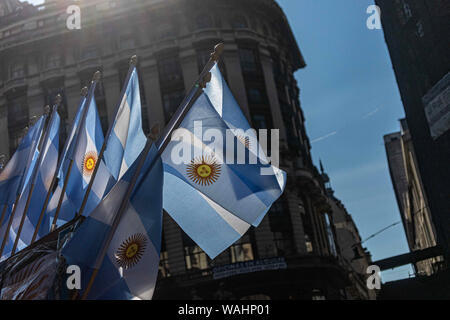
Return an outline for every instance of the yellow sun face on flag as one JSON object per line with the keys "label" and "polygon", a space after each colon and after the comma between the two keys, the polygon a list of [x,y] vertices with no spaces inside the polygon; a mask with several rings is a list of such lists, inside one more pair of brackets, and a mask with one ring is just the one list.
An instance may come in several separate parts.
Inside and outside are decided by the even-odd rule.
{"label": "yellow sun face on flag", "polygon": [[244,144],[247,149],[251,148],[250,147],[250,138],[246,136],[247,137],[241,136],[243,135],[238,135],[237,138],[242,144]]}
{"label": "yellow sun face on flag", "polygon": [[187,175],[193,182],[203,186],[212,184],[217,181],[220,175],[221,171],[221,167],[213,156],[204,156],[197,158],[193,159],[187,167]]}
{"label": "yellow sun face on flag", "polygon": [[131,236],[123,242],[117,250],[115,255],[117,264],[121,267],[127,270],[135,266],[139,262],[143,255],[145,251],[147,244],[147,239],[145,235],[141,234],[136,234]]}
{"label": "yellow sun face on flag", "polygon": [[97,160],[97,153],[92,151],[88,152],[87,152],[83,160],[83,175],[87,177],[90,177],[92,174],[95,168]]}

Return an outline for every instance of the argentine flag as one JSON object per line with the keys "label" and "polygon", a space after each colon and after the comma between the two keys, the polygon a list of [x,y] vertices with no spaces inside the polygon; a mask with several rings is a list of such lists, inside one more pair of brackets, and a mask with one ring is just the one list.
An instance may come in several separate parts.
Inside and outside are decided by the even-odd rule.
{"label": "argentine flag", "polygon": [[35,154],[39,140],[43,130],[43,126],[45,122],[46,116],[41,116],[37,122],[30,128],[25,136],[20,143],[16,151],[1,173],[0,174],[0,204],[3,208],[4,204],[11,205],[13,204],[18,194],[22,191],[23,181],[28,170],[29,171],[32,159]]}
{"label": "argentine flag", "polygon": [[86,220],[82,224],[62,252],[68,263],[80,266],[83,274],[81,295],[85,289],[94,269],[100,269],[87,299],[113,300],[152,299],[158,272],[161,241],[162,215],[162,193],[163,173],[162,164],[155,148],[151,148],[133,191],[127,208],[121,219],[108,248],[107,253],[101,265],[97,265],[97,259],[114,219],[121,205],[137,165],[133,165]]}
{"label": "argentine flag", "polygon": [[[164,167],[164,208],[181,227],[210,257],[214,258],[242,236],[251,225],[257,226],[261,221],[272,205],[280,196],[284,189],[285,173],[278,169],[279,175],[261,175],[261,168],[270,168],[270,164],[238,164],[235,152],[233,163],[225,163],[225,156],[227,152],[234,151],[234,140],[231,146],[225,138],[228,130],[232,129],[214,107],[206,94],[202,93],[185,117],[181,123],[179,128],[172,136],[172,140],[164,151],[162,156]],[[202,135],[209,129],[214,129],[218,136],[205,142]],[[194,129],[196,124],[201,124],[203,133]],[[229,106],[223,104],[223,110]],[[190,158],[186,159],[186,151]],[[185,158],[181,162],[179,156]],[[217,139],[221,140],[218,144]]]}
{"label": "argentine flag", "polygon": [[[9,197],[15,198],[19,195],[19,201],[17,204],[18,208],[25,197],[26,198],[34,169],[39,155],[38,145],[42,134],[47,116],[43,115],[28,131],[26,136],[22,140],[18,148],[13,157],[5,168],[0,177],[4,175],[7,168],[9,167],[11,171],[6,172],[9,176],[12,190],[7,189],[3,192],[7,192]],[[7,205],[7,209],[0,224],[0,243],[6,240],[5,245],[1,253],[0,261],[5,260],[10,254],[13,247],[15,236],[13,225],[8,229],[11,217],[14,207],[12,204],[16,201],[11,199],[11,204],[3,203]],[[21,216],[16,208],[12,222]],[[3,184],[3,187],[8,186]],[[18,245],[24,245],[20,243]]]}
{"label": "argentine flag", "polygon": [[[31,183],[26,186],[27,190],[20,200],[12,226],[13,230],[12,234],[18,234],[20,226],[21,220],[24,219],[22,230],[20,230],[20,241],[18,246],[16,252],[21,250],[26,246],[30,244],[41,213],[43,208],[45,199],[49,190],[52,181],[57,168],[58,159],[59,141],[60,118],[55,108],[47,128],[46,141],[43,141],[40,153],[40,161],[36,166]],[[25,207],[32,184],[36,184],[30,199],[30,204],[27,212],[25,213]],[[37,238],[38,239],[47,234],[49,230],[44,230],[44,228],[40,228]],[[48,225],[49,216],[44,216],[43,222]],[[26,214],[24,218],[21,217]]]}
{"label": "argentine flag", "polygon": [[110,172],[118,182],[121,178],[138,157],[145,146],[147,140],[142,127],[140,88],[137,70],[134,65],[127,83],[125,83],[125,91],[120,104],[111,132],[104,155],[105,162]]}
{"label": "argentine flag", "polygon": [[[87,102],[85,120],[81,119],[79,130],[73,148],[73,153],[69,155],[70,159],[74,161],[68,181],[63,200],[64,208],[59,212],[58,225],[71,220],[75,217],[75,213],[80,209],[93,172],[97,163],[99,154],[103,144],[104,140],[101,124],[96,105],[94,93],[91,91],[91,99]],[[83,215],[87,216],[96,207],[103,197],[108,187],[111,176],[103,162],[100,162],[98,172],[88,199]],[[58,204],[59,199],[57,195],[61,196],[62,188],[55,191],[55,195],[58,199],[50,202],[49,207],[50,215],[54,216],[55,210]],[[90,91],[95,90],[92,85]]]}
{"label": "argentine flag", "polygon": [[[71,129],[64,146],[59,163],[57,175],[58,181],[57,187],[53,193],[46,210],[49,217],[54,217],[62,192],[64,185],[65,178],[67,175],[70,162],[76,143],[80,125],[85,109],[87,99],[82,95],[77,112],[73,121]],[[61,212],[65,212],[64,217],[74,217],[77,210],[76,206],[72,202],[67,196],[65,192],[61,207]],[[51,221],[44,222],[41,227],[50,231]],[[59,222],[66,222],[64,219]]]}

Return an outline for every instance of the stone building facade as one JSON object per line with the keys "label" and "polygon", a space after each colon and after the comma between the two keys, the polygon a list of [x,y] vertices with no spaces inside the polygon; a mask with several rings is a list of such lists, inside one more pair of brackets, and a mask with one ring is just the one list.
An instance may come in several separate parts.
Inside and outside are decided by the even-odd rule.
{"label": "stone building facade", "polygon": [[424,192],[428,202],[428,207],[435,227],[437,244],[443,248],[447,258],[450,257],[450,103],[450,19],[450,3],[446,0],[376,0],[375,3],[381,8],[381,18],[386,42],[389,50],[406,115],[406,120],[415,152],[418,170],[422,179]]}
{"label": "stone building facade", "polygon": [[75,114],[82,87],[88,84],[94,72],[101,69],[103,77],[95,95],[104,130],[112,119],[128,67],[129,56],[138,54],[143,106],[144,130],[167,122],[200,72],[216,43],[223,42],[225,46],[220,65],[231,90],[254,128],[280,128],[281,150],[281,167],[289,174],[286,191],[258,228],[251,229],[243,238],[213,261],[189,239],[169,216],[165,214],[159,279],[155,294],[155,299],[188,298],[246,299],[261,298],[345,299],[349,279],[347,270],[340,265],[333,237],[326,231],[333,227],[332,209],[321,177],[311,160],[310,143],[305,130],[305,120],[299,101],[300,90],[294,76],[295,71],[305,67],[305,62],[285,16],[274,0],[89,0],[77,2],[81,7],[81,30],[70,30],[66,27],[67,7],[75,2],[67,0],[49,0],[43,5],[36,7],[20,4],[15,0],[0,0],[0,95],[0,153],[11,154],[30,118],[43,112],[43,105],[52,103],[57,93],[63,96],[61,115],[65,134]]}
{"label": "stone building facade", "polygon": [[[433,247],[437,245],[436,230],[432,218],[427,198],[423,186],[422,177],[418,168],[415,151],[411,140],[411,136],[405,119],[400,120],[401,127],[401,131],[387,135],[384,138],[386,151],[391,178],[403,224],[410,251],[416,251]],[[441,267],[442,257],[437,257],[418,262],[414,266],[417,275],[430,275],[438,271]]]}

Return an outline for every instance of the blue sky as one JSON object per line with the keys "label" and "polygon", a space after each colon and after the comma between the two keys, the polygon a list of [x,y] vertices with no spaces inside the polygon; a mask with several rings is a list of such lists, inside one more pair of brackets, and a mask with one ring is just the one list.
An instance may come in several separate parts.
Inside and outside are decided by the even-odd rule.
{"label": "blue sky", "polygon": [[[315,163],[322,159],[337,197],[341,199],[356,222],[363,239],[390,224],[399,221],[400,217],[389,174],[382,135],[399,130],[398,119],[405,117],[402,104],[382,30],[369,30],[366,26],[368,15],[365,10],[375,2],[367,0],[277,0],[286,14],[307,64],[306,68],[297,72],[296,76],[301,90],[301,103],[305,113],[307,130],[312,143],[312,152]],[[375,260],[407,252],[408,248],[402,225],[397,225],[365,243]],[[406,277],[413,270],[408,266],[383,273],[383,281]]]}
{"label": "blue sky", "polygon": [[[314,160],[317,165],[321,158],[329,175],[337,197],[341,199],[356,222],[363,239],[388,225],[400,220],[398,209],[389,175],[382,135],[399,130],[398,119],[404,117],[403,109],[382,30],[368,30],[366,26],[367,15],[366,10],[374,1],[364,0],[277,0],[285,12],[307,63],[307,67],[295,73],[301,92],[302,107],[305,113],[307,130],[312,143]],[[407,252],[408,250],[402,226],[398,225],[365,243],[375,260]],[[412,269],[408,266],[383,273],[383,281],[407,277]],[[41,3],[44,1],[36,0],[31,3]]]}

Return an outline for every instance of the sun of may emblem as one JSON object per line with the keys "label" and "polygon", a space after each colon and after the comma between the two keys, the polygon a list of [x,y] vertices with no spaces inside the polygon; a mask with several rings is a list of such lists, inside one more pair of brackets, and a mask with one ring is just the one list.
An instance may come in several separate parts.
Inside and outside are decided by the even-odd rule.
{"label": "sun of may emblem", "polygon": [[220,175],[221,171],[221,167],[213,156],[203,156],[198,158],[193,159],[187,167],[187,174],[190,179],[194,182],[203,186],[212,184],[217,181]]}
{"label": "sun of may emblem", "polygon": [[92,151],[85,153],[85,155],[83,161],[83,175],[89,177],[91,176],[95,168],[97,160],[97,153]]}
{"label": "sun of may emblem", "polygon": [[244,144],[247,149],[250,149],[250,139],[249,137],[245,137],[241,135],[238,135],[237,138],[242,144]]}
{"label": "sun of may emblem", "polygon": [[123,242],[117,250],[115,255],[117,264],[121,267],[125,269],[129,269],[135,266],[139,262],[143,255],[145,251],[147,244],[147,239],[145,235],[141,234],[136,234],[131,236]]}

